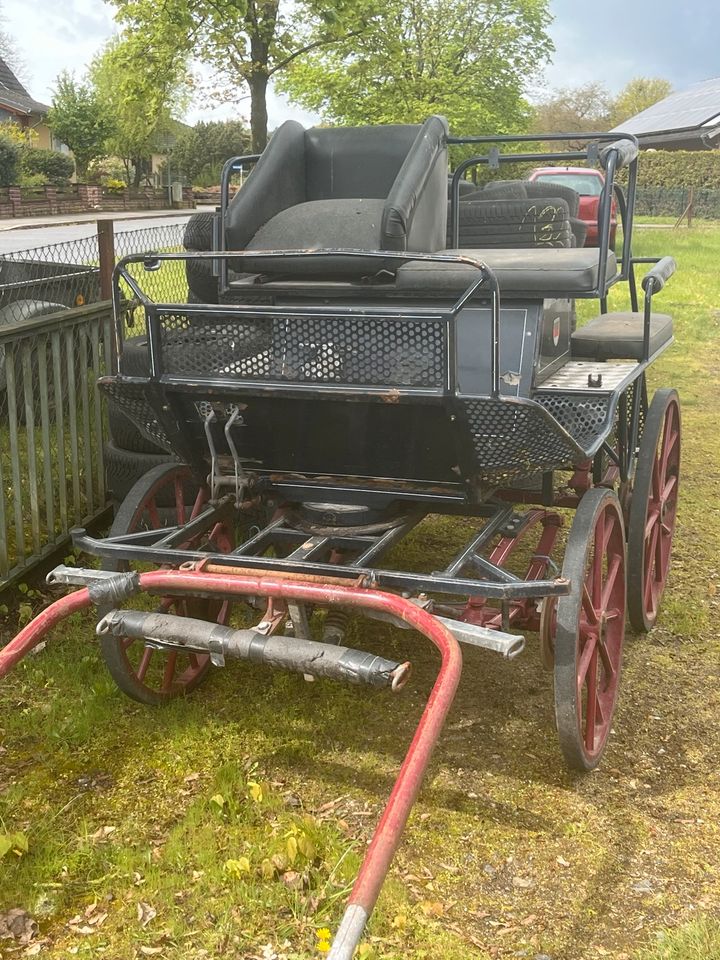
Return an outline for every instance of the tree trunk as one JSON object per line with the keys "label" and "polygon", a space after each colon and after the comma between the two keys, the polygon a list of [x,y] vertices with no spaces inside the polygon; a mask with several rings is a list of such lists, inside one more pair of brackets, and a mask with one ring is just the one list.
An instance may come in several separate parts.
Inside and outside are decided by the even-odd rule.
{"label": "tree trunk", "polygon": [[265,70],[259,70],[252,73],[248,80],[251,99],[251,117],[250,121],[253,153],[262,153],[267,143],[267,124],[268,120],[266,99],[268,82],[268,77]]}

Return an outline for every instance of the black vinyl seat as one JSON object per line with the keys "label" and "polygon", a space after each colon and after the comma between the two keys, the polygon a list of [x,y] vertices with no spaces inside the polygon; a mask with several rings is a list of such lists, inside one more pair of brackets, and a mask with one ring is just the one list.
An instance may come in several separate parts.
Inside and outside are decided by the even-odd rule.
{"label": "black vinyl seat", "polygon": [[[589,297],[597,292],[600,270],[600,253],[597,248],[552,248],[496,249],[451,249],[442,252],[451,255],[459,255],[484,262],[496,273],[503,298]],[[415,261],[404,264],[397,270],[396,289],[406,294],[442,298],[458,297],[477,276],[477,267],[463,263]],[[617,259],[609,249],[606,254],[606,277],[611,278],[617,273]]]}
{"label": "black vinyl seat", "polygon": [[[571,350],[573,358],[600,360],[631,359],[642,360],[644,331],[644,315],[639,312],[612,312],[598,316],[573,333],[571,339]],[[673,334],[672,317],[666,314],[653,313],[651,317],[650,332],[649,355],[653,355],[672,340]]]}
{"label": "black vinyl seat", "polygon": [[[447,191],[447,121],[434,115],[420,125],[394,125],[347,128],[314,128],[307,130],[294,121],[287,121],[276,131],[247,182],[230,203],[226,216],[226,245],[229,250],[291,250],[336,249],[432,252],[445,246]],[[237,266],[245,272],[271,272],[308,275],[309,263],[301,257],[287,257],[274,268],[268,262],[247,257]],[[324,274],[377,272],[379,260],[340,257],[315,260]]]}

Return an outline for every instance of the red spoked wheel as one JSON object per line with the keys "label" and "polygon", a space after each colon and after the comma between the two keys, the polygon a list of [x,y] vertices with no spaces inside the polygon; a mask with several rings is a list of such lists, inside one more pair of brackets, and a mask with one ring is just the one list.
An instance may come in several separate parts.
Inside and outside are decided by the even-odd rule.
{"label": "red spoked wheel", "polygon": [[[120,689],[130,697],[144,704],[157,705],[189,693],[206,677],[210,664],[210,655],[178,650],[161,650],[145,644],[142,640],[104,636],[99,639],[102,655],[111,674]],[[152,469],[137,481],[128,493],[119,509],[110,532],[110,537],[182,524],[198,515],[207,502],[209,493],[206,487],[199,487],[188,466],[169,462]],[[163,612],[227,624],[230,612],[230,603],[200,598],[181,598],[165,597],[157,607]],[[233,548],[233,530],[227,523],[217,523],[214,528],[183,543],[180,549],[207,550],[215,552],[230,552]],[[115,565],[108,563],[105,569],[126,570],[131,566],[123,562]]]}
{"label": "red spoked wheel", "polygon": [[557,600],[550,629],[553,634],[555,703],[556,721],[560,745],[567,763],[571,768],[584,771],[592,770],[600,760],[607,741],[615,708],[621,670],[625,627],[626,575],[624,526],[620,504],[614,491],[595,487],[584,495],[576,512],[568,539],[562,573],[571,583],[571,593]]}
{"label": "red spoked wheel", "polygon": [[681,418],[679,398],[675,389],[660,389],[654,395],[646,418],[639,452],[628,523],[628,612],[633,630],[645,633],[654,626],[667,579],[677,511],[681,446]]}

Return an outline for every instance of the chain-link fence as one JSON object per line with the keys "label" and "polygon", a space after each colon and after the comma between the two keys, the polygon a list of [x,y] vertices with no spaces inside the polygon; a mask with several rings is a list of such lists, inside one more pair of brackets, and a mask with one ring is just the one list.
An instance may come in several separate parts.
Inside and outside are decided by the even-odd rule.
{"label": "chain-link fence", "polygon": [[676,219],[689,214],[691,218],[710,219],[720,219],[720,190],[695,187],[666,187],[638,186],[637,191],[635,213],[640,216],[655,216]]}
{"label": "chain-link fence", "polygon": [[[95,381],[112,367],[112,315],[106,299],[107,281],[114,262],[127,254],[182,251],[183,223],[176,222],[139,229],[120,229],[102,234],[0,256],[0,591],[67,539],[71,527],[86,524],[104,512],[108,503],[104,458],[107,435],[106,419]],[[145,272],[142,265],[134,265],[150,298],[161,302],[186,302],[188,290],[183,263],[172,263],[163,271]]]}

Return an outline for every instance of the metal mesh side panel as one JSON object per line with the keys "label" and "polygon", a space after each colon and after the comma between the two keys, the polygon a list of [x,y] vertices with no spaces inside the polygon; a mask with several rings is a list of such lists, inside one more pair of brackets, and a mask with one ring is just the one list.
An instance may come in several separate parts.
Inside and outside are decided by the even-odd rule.
{"label": "metal mesh side panel", "polygon": [[489,482],[503,482],[518,476],[525,476],[571,464],[578,457],[578,451],[570,439],[552,425],[537,407],[484,398],[464,400],[463,404],[470,432],[476,467],[479,477]]}
{"label": "metal mesh side panel", "polygon": [[146,399],[142,385],[119,382],[115,379],[105,378],[97,384],[101,390],[134,424],[146,438],[171,452],[171,446],[163,429],[158,422],[152,407]]}
{"label": "metal mesh side panel", "polygon": [[444,324],[437,320],[411,320],[394,318],[291,316],[269,319],[251,315],[204,318],[176,313],[162,317],[163,368],[168,375],[198,378],[231,378],[309,383],[327,383],[366,386],[421,387],[441,389],[445,386],[447,359]]}
{"label": "metal mesh side panel", "polygon": [[541,404],[571,436],[584,451],[588,451],[601,435],[607,435],[612,427],[611,412],[612,395],[598,396],[584,396],[561,394],[545,394],[537,399]]}

